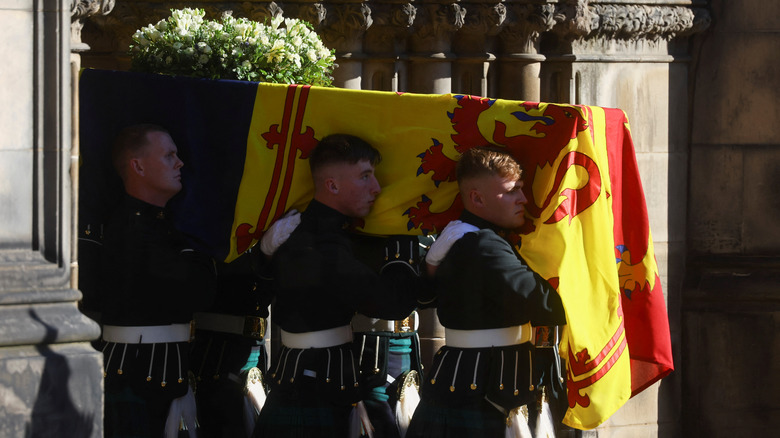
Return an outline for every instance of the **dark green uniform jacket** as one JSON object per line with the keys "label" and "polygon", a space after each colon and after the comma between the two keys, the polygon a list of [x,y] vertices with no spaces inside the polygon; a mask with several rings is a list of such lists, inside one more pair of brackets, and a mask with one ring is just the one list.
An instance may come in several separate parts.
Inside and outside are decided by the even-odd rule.
{"label": "dark green uniform jacket", "polygon": [[[183,236],[175,230],[166,210],[131,197],[127,195],[105,228],[103,249],[102,318],[103,325],[128,326],[146,326],[190,323],[195,310],[206,308],[212,300],[215,290],[214,264],[211,259],[193,251]],[[184,395],[187,390],[187,373],[189,369],[189,346],[188,342],[152,344],[127,344],[107,342],[102,347],[107,378],[106,384],[107,400],[112,391],[127,387],[135,388],[133,392],[155,398],[171,399]]]}
{"label": "dark green uniform jacket", "polygon": [[[561,298],[551,285],[528,266],[511,243],[504,238],[506,231],[464,210],[460,219],[477,227],[478,231],[467,233],[453,245],[441,263],[436,274],[438,299],[438,318],[445,328],[464,330],[494,329],[522,325],[530,321],[533,325],[565,325],[565,316]],[[474,348],[457,348],[445,345],[436,353],[432,367],[427,369],[421,399],[406,437],[478,436],[489,437],[504,437],[506,415],[515,408],[536,403],[538,386],[551,377],[544,367],[537,366],[537,353],[530,342],[516,345]]]}
{"label": "dark green uniform jacket", "polygon": [[[271,313],[273,321],[287,332],[298,333],[324,330],[349,325],[356,311],[371,317],[386,319],[404,319],[418,304],[417,298],[430,298],[432,287],[426,278],[418,276],[402,264],[390,266],[380,274],[356,258],[349,234],[350,219],[337,211],[315,200],[311,202],[301,217],[301,223],[275,254],[272,262],[275,285],[275,298]],[[346,342],[341,345],[328,348],[282,349],[269,370],[271,392],[258,420],[255,436],[285,436],[347,437],[348,417],[354,403],[360,399],[359,368],[352,342]]]}

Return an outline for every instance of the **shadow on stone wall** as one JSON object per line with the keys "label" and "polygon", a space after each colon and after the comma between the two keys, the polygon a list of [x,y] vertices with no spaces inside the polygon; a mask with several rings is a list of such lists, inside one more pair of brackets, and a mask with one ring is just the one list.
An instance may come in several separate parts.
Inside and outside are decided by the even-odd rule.
{"label": "shadow on stone wall", "polygon": [[44,359],[44,365],[41,373],[40,384],[31,415],[31,423],[27,425],[25,436],[30,438],[45,437],[59,437],[79,438],[92,436],[93,428],[93,419],[91,415],[80,412],[77,406],[72,401],[68,385],[71,375],[71,371],[67,360],[64,356],[53,351],[49,346],[57,338],[57,328],[44,322],[33,308],[29,312],[30,317],[45,327],[46,333],[43,339],[36,347],[39,353]]}

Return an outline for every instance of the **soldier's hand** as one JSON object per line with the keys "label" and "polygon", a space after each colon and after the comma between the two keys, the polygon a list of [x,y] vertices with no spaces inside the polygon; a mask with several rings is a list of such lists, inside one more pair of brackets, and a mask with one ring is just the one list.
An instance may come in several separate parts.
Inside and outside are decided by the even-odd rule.
{"label": "soldier's hand", "polygon": [[444,258],[454,243],[462,237],[466,233],[479,230],[473,225],[457,220],[450,222],[442,231],[430,248],[425,258],[426,262],[429,266],[438,266]]}
{"label": "soldier's hand", "polygon": [[264,234],[260,243],[260,249],[266,256],[271,257],[276,251],[290,236],[300,223],[301,219],[301,215],[297,210],[292,209],[274,222]]}

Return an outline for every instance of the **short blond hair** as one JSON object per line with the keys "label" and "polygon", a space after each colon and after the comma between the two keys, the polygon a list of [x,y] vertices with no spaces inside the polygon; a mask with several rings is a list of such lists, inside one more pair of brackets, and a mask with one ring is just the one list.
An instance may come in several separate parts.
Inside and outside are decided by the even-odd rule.
{"label": "short blond hair", "polygon": [[457,180],[460,186],[466,180],[488,176],[512,177],[519,180],[522,176],[522,168],[520,164],[511,154],[504,150],[496,147],[474,147],[465,151],[461,156],[457,164],[456,170],[457,174]]}

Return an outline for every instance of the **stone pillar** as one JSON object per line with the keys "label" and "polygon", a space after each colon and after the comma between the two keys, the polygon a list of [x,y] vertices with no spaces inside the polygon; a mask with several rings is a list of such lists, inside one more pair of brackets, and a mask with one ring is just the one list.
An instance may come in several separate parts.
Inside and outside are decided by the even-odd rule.
{"label": "stone pillar", "polygon": [[417,16],[414,27],[414,33],[410,40],[410,48],[409,89],[400,91],[443,94],[452,92],[452,62],[455,57],[451,51],[451,35],[463,26],[466,10],[457,3],[439,3],[433,2],[420,4],[417,9]]}
{"label": "stone pillar", "polygon": [[84,3],[77,2],[49,1],[40,4],[5,2],[0,10],[0,25],[3,29],[2,57],[7,61],[0,68],[3,85],[0,95],[4,108],[0,116],[0,214],[0,322],[0,407],[3,417],[0,423],[0,436],[102,437],[102,358],[88,343],[99,335],[99,326],[79,312],[77,305],[80,295],[72,283],[72,275],[74,216],[71,146],[72,136],[70,31],[72,14],[78,16]]}
{"label": "stone pillar", "polygon": [[356,89],[360,89],[362,84],[364,54],[363,49],[363,35],[372,24],[371,8],[365,3],[327,4],[324,20],[321,27],[317,28],[326,46],[336,50],[336,62],[339,66],[334,72],[334,78],[333,85],[337,87]]}
{"label": "stone pillar", "polygon": [[546,58],[539,53],[539,45],[540,33],[550,29],[554,23],[554,13],[555,7],[551,5],[535,5],[520,3],[511,3],[508,8],[509,12],[507,21],[500,35],[501,39],[501,52],[499,56],[499,70],[500,82],[498,88],[498,96],[505,99],[540,101],[540,75],[541,64]]}
{"label": "stone pillar", "polygon": [[453,64],[452,81],[452,91],[456,93],[484,96],[496,96],[498,92],[496,85],[496,73],[494,68],[496,57],[496,36],[502,29],[507,19],[507,7],[502,3],[497,4],[491,2],[474,2],[464,3],[466,10],[464,25],[453,37],[453,50],[457,57]]}
{"label": "stone pillar", "polygon": [[372,6],[373,23],[370,29],[366,32],[364,40],[364,47],[366,58],[363,64],[364,72],[362,90],[397,91],[407,89],[408,61],[406,54],[406,44],[416,18],[417,8],[410,3],[380,3]]}

